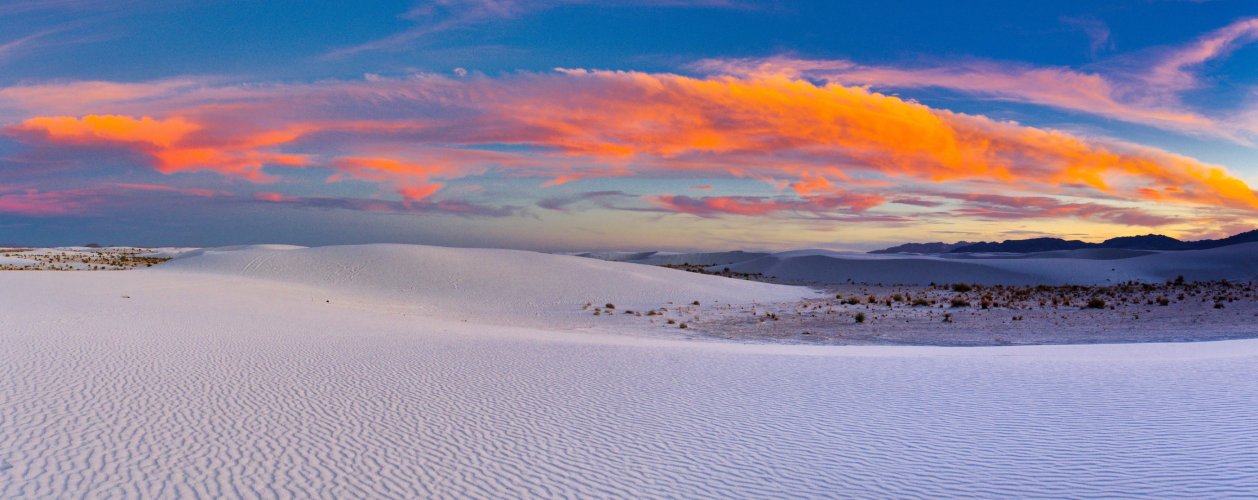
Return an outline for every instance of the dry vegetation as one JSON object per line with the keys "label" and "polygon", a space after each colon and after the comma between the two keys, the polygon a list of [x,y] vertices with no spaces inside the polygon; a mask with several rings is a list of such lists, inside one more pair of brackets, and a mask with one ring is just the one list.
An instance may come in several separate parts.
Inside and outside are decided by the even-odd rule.
{"label": "dry vegetation", "polygon": [[742,340],[763,340],[834,344],[890,344],[991,345],[1204,340],[1258,336],[1258,284],[1223,281],[1187,282],[1181,279],[1158,284],[1130,282],[1111,286],[990,286],[960,283],[923,286],[867,286],[851,285],[832,288],[830,297],[786,303],[735,305],[668,304],[648,311],[616,311],[611,303],[602,307],[586,306],[594,315],[608,317],[636,316],[659,328],[687,328],[686,336]]}
{"label": "dry vegetation", "polygon": [[[144,248],[64,249],[0,248],[0,258],[5,258],[0,264],[0,270],[88,271],[97,270],[121,270],[152,266],[170,260],[167,258],[143,256],[150,251]],[[20,259],[20,263],[12,263],[12,259]]]}

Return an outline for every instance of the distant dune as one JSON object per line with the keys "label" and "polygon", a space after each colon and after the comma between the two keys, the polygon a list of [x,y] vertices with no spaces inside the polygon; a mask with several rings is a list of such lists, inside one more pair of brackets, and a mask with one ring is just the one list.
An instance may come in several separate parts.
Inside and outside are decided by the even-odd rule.
{"label": "distant dune", "polygon": [[1258,280],[1258,243],[1247,243],[1211,249],[1162,252],[1116,249],[1087,249],[1015,255],[873,255],[829,252],[786,252],[727,266],[733,271],[759,273],[789,282],[812,283],[844,283],[849,282],[911,284],[944,283],[1021,284],[1110,284],[1125,281],[1161,282],[1183,276],[1189,280],[1212,280],[1225,279],[1241,281]]}

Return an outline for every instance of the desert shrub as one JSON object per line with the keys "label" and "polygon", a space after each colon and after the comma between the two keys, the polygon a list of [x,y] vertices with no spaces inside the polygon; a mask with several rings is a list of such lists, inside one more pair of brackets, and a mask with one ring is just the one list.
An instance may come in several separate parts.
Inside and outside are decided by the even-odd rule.
{"label": "desert shrub", "polygon": [[950,303],[952,308],[968,307],[972,304],[964,297],[957,296],[951,299]]}
{"label": "desert shrub", "polygon": [[700,301],[696,300],[692,302],[692,305],[697,306],[698,306],[700,305]]}
{"label": "desert shrub", "polygon": [[665,323],[669,325],[676,324],[676,321],[673,319],[668,319]]}
{"label": "desert shrub", "polygon": [[1223,309],[1225,306],[1223,302],[1215,302],[1214,307],[1216,309]]}
{"label": "desert shrub", "polygon": [[866,318],[865,314],[863,312],[859,312],[855,314],[854,318],[856,323],[864,323]]}
{"label": "desert shrub", "polygon": [[607,303],[604,307],[607,309],[615,309],[615,305],[611,303]]}
{"label": "desert shrub", "polygon": [[1186,282],[1183,275],[1180,275],[1175,278],[1174,283],[1176,285],[1182,285]]}
{"label": "desert shrub", "polygon": [[688,327],[687,323],[683,323],[685,322],[679,324],[679,328],[682,329],[687,329]]}
{"label": "desert shrub", "polygon": [[951,323],[953,322],[951,313],[945,313],[943,316],[943,322],[946,323]]}
{"label": "desert shrub", "polygon": [[972,290],[972,286],[968,284],[962,283],[956,283],[951,285],[952,291],[963,293],[968,292]]}
{"label": "desert shrub", "polygon": [[918,298],[913,300],[912,305],[915,306],[930,306],[931,304],[929,301],[924,298]]}
{"label": "desert shrub", "polygon": [[1101,309],[1105,308],[1106,304],[1105,300],[1098,297],[1093,297],[1087,303],[1086,307],[1092,309]]}
{"label": "desert shrub", "polygon": [[845,303],[851,305],[857,305],[861,303],[860,299],[855,297],[853,297],[846,300]]}
{"label": "desert shrub", "polygon": [[1156,301],[1159,306],[1168,306],[1170,301],[1167,297],[1161,296],[1163,297],[1158,297]]}

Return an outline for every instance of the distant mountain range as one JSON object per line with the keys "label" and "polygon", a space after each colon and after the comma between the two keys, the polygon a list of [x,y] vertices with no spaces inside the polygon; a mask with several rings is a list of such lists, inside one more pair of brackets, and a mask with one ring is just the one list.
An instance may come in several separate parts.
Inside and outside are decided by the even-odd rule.
{"label": "distant mountain range", "polygon": [[1142,250],[1189,250],[1214,248],[1243,243],[1258,242],[1258,229],[1221,239],[1213,240],[1183,241],[1165,235],[1153,234],[1112,238],[1099,243],[1090,243],[1077,240],[1067,240],[1059,238],[1035,238],[997,242],[911,243],[869,252],[876,254],[910,253],[1030,253],[1052,251],[1103,248]]}

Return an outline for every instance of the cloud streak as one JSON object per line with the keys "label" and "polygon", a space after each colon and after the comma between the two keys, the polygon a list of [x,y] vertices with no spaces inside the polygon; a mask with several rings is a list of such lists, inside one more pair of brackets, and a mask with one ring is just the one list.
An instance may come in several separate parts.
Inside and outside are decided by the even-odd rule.
{"label": "cloud streak", "polygon": [[[1183,45],[1157,48],[1112,58],[1095,65],[1096,71],[1084,71],[1072,68],[1034,66],[1020,63],[980,60],[961,60],[933,66],[906,66],[866,65],[847,60],[818,60],[783,56],[747,59],[717,59],[701,61],[692,67],[702,72],[743,76],[782,76],[880,89],[942,88],[978,97],[1038,105],[1186,133],[1219,137],[1248,145],[1258,130],[1241,115],[1221,119],[1195,110],[1184,104],[1180,94],[1203,87],[1199,71],[1202,64],[1225,56],[1233,50],[1258,39],[1258,18],[1244,18]],[[1078,26],[1091,36],[1093,53],[1109,44],[1109,29],[1094,19],[1066,19],[1068,23]]]}

